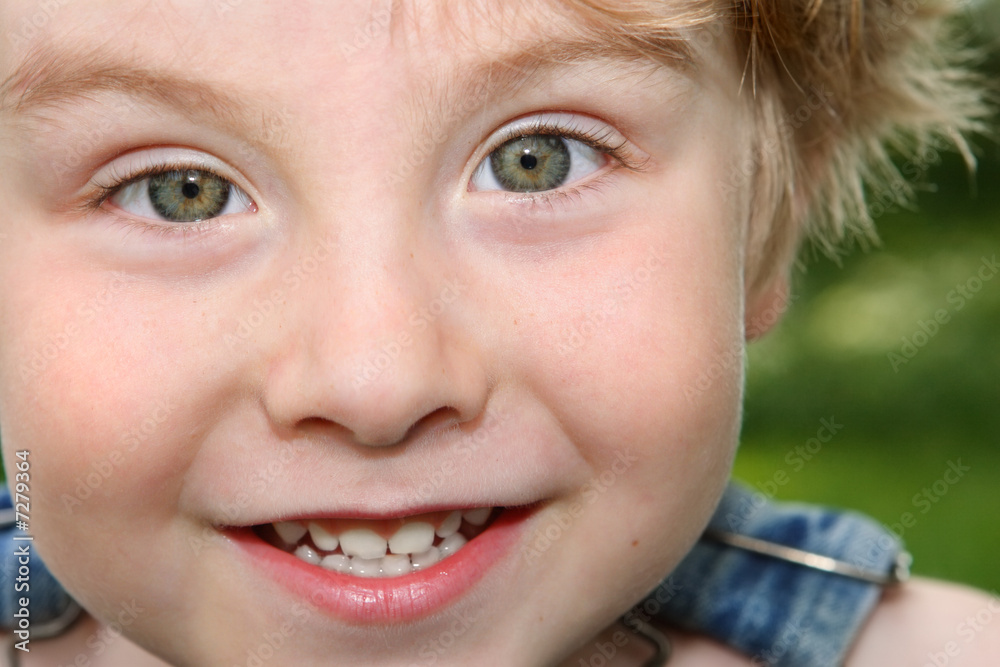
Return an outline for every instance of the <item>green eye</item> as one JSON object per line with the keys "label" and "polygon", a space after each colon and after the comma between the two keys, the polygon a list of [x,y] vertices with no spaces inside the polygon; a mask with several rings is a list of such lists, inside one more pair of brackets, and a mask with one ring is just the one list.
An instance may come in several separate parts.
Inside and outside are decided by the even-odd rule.
{"label": "green eye", "polygon": [[508,140],[496,149],[480,164],[472,178],[472,184],[476,190],[503,190],[512,192],[533,193],[556,189],[599,170],[607,161],[607,154],[578,140],[554,134],[530,134]]}
{"label": "green eye", "polygon": [[137,216],[174,222],[193,222],[206,220],[231,213],[255,211],[253,203],[245,193],[231,182],[208,171],[196,169],[174,169],[158,173],[123,185],[108,199],[120,208]]}
{"label": "green eye", "polygon": [[210,173],[196,170],[171,171],[151,177],[147,186],[149,198],[156,212],[165,219],[176,222],[197,221],[215,217],[225,206],[230,196],[230,183]]}
{"label": "green eye", "polygon": [[563,184],[570,170],[571,158],[565,141],[560,137],[541,135],[533,135],[510,140],[491,153],[489,160],[493,173],[501,185],[507,190],[521,192],[535,192],[553,189]]}

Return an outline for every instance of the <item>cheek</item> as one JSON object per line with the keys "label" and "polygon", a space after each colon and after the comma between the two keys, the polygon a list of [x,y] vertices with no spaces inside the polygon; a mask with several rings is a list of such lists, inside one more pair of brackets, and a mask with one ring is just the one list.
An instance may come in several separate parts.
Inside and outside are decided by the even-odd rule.
{"label": "cheek", "polygon": [[518,290],[520,331],[511,337],[518,346],[513,355],[534,396],[545,405],[589,469],[560,511],[572,513],[573,502],[583,508],[570,540],[550,546],[547,553],[579,581],[596,581],[598,599],[616,596],[607,609],[625,609],[654,585],[677,563],[699,534],[727,480],[738,437],[743,379],[742,280],[737,248],[739,229],[721,222],[732,219],[723,208],[679,210],[674,221],[648,215],[649,224],[636,224],[627,235],[593,250],[586,262],[555,266],[525,282],[531,288]]}
{"label": "cheek", "polygon": [[[167,524],[189,453],[179,419],[184,410],[184,383],[192,380],[178,360],[185,357],[176,350],[185,337],[146,306],[142,285],[110,273],[72,264],[71,254],[36,252],[26,245],[18,255],[9,254],[0,273],[5,295],[0,299],[0,421],[7,464],[14,450],[29,450],[32,463],[32,530],[43,556],[62,577],[61,567],[77,568],[83,551],[97,558],[112,555],[124,535],[150,549],[157,546],[158,529]],[[172,358],[178,377],[162,372]]]}

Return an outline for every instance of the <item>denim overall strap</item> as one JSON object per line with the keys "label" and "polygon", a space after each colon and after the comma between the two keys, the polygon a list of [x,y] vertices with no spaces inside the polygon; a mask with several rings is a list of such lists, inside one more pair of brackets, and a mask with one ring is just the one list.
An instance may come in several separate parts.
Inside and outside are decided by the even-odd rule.
{"label": "denim overall strap", "polygon": [[789,667],[829,667],[842,664],[859,631],[875,607],[884,587],[906,579],[910,559],[897,538],[874,521],[860,514],[795,503],[776,503],[742,485],[730,484],[702,538],[663,584],[640,607],[664,622],[711,637],[750,656],[754,666]]}
{"label": "denim overall strap", "polygon": [[[0,556],[0,629],[14,635],[14,643],[26,637],[25,632],[30,633],[30,639],[42,639],[60,634],[79,616],[80,607],[66,592],[45,566],[35,551],[33,542],[26,540],[14,540],[16,536],[25,537],[25,533],[17,529],[10,493],[5,484],[0,484],[0,547],[6,551]],[[20,604],[23,597],[27,605]]]}

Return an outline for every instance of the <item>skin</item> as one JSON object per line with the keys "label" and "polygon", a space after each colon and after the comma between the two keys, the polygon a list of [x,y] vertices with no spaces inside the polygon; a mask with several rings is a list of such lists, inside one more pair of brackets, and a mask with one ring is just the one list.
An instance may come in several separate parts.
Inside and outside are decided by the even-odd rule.
{"label": "skin", "polygon": [[[1,76],[39,44],[105,45],[254,102],[278,120],[242,131],[141,102],[118,114],[124,99],[105,90],[26,118],[3,115],[0,274],[0,424],[8,471],[18,450],[31,451],[32,528],[39,554],[93,617],[47,648],[68,660],[129,600],[146,609],[93,664],[235,665],[301,601],[236,562],[216,527],[257,523],[319,509],[412,513],[412,498],[451,507],[540,503],[515,554],[445,613],[394,627],[352,627],[318,612],[301,621],[280,653],[282,665],[407,665],[453,622],[452,612],[478,619],[435,664],[551,665],[566,661],[658,583],[697,539],[727,479],[738,435],[743,368],[727,363],[704,391],[690,392],[707,369],[743,350],[744,323],[782,298],[783,282],[748,295],[743,250],[750,193],[721,197],[719,188],[749,148],[747,101],[739,96],[740,59],[721,40],[697,51],[697,73],[594,61],[526,73],[518,91],[465,100],[462,114],[439,101],[459,73],[516,45],[503,26],[518,25],[517,39],[567,28],[566,19],[486,4],[456,32],[446,15],[408,5],[355,54],[342,49],[378,16],[367,3],[315,2],[296,12],[250,2],[229,11],[192,1],[146,3],[139,11],[108,1],[60,8],[29,41],[0,45]],[[553,110],[615,129],[644,163],[641,171],[607,162],[578,182],[579,193],[542,202],[468,187],[493,133],[515,119]],[[94,173],[156,147],[208,157],[254,200],[257,210],[214,220],[186,236],[157,234],[164,224],[104,207],[85,214],[78,209]],[[477,431],[486,439],[445,483],[422,495],[420,485],[455,457],[453,445]],[[703,639],[678,637],[677,665],[703,657],[747,661]],[[523,556],[539,533],[572,510],[579,515],[536,558]],[[22,373],[25,360],[64,332],[67,343],[36,373]],[[114,467],[87,498],[67,502],[83,478],[111,461]],[[0,8],[0,25],[15,25],[38,10],[34,2],[13,2]],[[612,299],[615,312],[577,339],[568,334]],[[402,339],[387,369],[364,380],[365,365]],[[614,480],[591,499],[584,486],[611,470]],[[401,164],[419,153],[423,164],[399,179]],[[79,163],[67,170],[66,147],[78,147]],[[410,315],[438,308],[417,327]],[[84,133],[105,126],[95,141]]]}

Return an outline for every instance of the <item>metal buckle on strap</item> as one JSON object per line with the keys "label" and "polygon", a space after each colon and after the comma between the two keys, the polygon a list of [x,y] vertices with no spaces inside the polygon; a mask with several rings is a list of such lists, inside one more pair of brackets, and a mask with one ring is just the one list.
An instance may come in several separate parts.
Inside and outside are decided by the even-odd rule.
{"label": "metal buckle on strap", "polygon": [[827,556],[740,534],[716,530],[708,530],[704,533],[705,537],[720,543],[817,570],[871,583],[883,587],[889,587],[901,584],[909,579],[912,557],[908,552],[902,551],[898,554],[892,567],[888,572],[880,572],[864,568],[849,562],[838,560]]}

